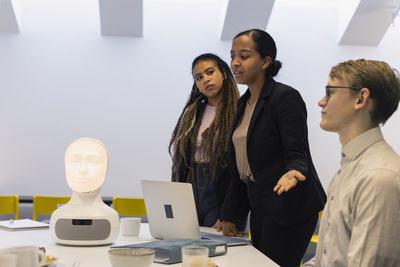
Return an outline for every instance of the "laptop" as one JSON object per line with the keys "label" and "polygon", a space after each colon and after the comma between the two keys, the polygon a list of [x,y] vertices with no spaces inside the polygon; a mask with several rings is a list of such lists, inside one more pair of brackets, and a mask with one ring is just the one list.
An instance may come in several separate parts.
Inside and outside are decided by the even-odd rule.
{"label": "laptop", "polygon": [[144,198],[149,226],[151,234],[154,238],[161,239],[201,239],[199,226],[193,193],[192,186],[190,183],[171,182],[147,180],[141,180],[142,190]]}
{"label": "laptop", "polygon": [[241,238],[224,236],[220,234],[215,234],[207,232],[200,232],[192,187],[191,183],[170,182],[147,180],[142,180],[141,183],[151,235],[155,238],[160,239],[200,239],[217,240],[225,242],[229,246],[249,245],[252,242],[247,238]]}

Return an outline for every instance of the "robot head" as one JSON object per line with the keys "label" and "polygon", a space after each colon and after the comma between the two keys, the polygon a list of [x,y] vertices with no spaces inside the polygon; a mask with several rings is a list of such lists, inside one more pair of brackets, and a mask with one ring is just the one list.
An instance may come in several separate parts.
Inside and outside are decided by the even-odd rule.
{"label": "robot head", "polygon": [[107,152],[104,145],[98,140],[90,138],[80,138],[71,143],[68,147],[65,153],[65,169],[67,181],[72,190],[79,192],[89,192],[100,188],[104,181],[108,164],[108,159]]}

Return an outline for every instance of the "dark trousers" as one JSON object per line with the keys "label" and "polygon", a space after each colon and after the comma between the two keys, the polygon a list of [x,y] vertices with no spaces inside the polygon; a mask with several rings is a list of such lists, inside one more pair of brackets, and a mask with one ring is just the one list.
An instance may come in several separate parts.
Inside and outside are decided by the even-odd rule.
{"label": "dark trousers", "polygon": [[[220,208],[218,205],[217,194],[225,194],[226,190],[219,192],[217,192],[217,186],[211,182],[211,178],[209,175],[209,163],[194,163],[194,178],[192,184],[198,219],[200,226],[212,227],[216,222],[220,215]],[[239,231],[246,229],[247,219],[247,213],[234,221],[235,224]]]}
{"label": "dark trousers", "polygon": [[258,217],[252,211],[250,219],[250,228],[253,246],[275,262],[281,266],[285,267],[300,266],[302,258],[307,248],[314,231],[318,219],[318,215],[317,213],[304,222],[299,224],[287,226],[276,223],[273,218],[269,218],[267,214],[262,217]]}
{"label": "dark trousers", "polygon": [[211,182],[211,178],[209,176],[209,164],[200,164],[196,163],[198,164],[194,164],[194,178],[192,184],[196,207],[197,214],[200,226],[210,227],[214,225],[218,219],[220,210],[219,210],[217,202],[217,194],[215,185]]}

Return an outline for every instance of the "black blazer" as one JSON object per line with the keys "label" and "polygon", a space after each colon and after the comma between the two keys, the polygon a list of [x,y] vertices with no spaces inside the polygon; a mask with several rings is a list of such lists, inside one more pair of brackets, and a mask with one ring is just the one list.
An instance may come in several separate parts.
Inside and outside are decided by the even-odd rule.
{"label": "black blazer", "polygon": [[[256,104],[249,126],[247,137],[247,154],[249,163],[255,182],[249,182],[247,186],[240,180],[236,162],[235,152],[232,140],[232,135],[243,115],[247,101],[250,96],[249,90],[238,100],[238,110],[233,122],[230,133],[228,147],[228,161],[231,180],[231,184],[227,194],[223,209],[223,220],[232,221],[240,216],[239,212],[245,206],[257,216],[267,216],[279,223],[289,225],[299,223],[307,219],[312,215],[323,209],[326,199],[326,195],[320,182],[312,161],[309,148],[307,124],[307,113],[305,104],[297,90],[286,85],[276,82],[272,78],[266,80]],[[280,195],[272,191],[282,175],[291,170],[297,170],[306,176],[306,180],[297,184],[294,188]]]}

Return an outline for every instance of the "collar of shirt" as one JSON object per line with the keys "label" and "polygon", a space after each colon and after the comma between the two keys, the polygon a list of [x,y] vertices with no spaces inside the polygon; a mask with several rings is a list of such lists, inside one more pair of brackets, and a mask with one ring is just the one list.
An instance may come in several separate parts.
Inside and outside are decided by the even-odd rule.
{"label": "collar of shirt", "polygon": [[384,139],[383,138],[383,137],[380,127],[376,127],[369,130],[354,138],[342,148],[342,161],[350,161],[354,160],[364,151],[369,147],[374,144]]}

